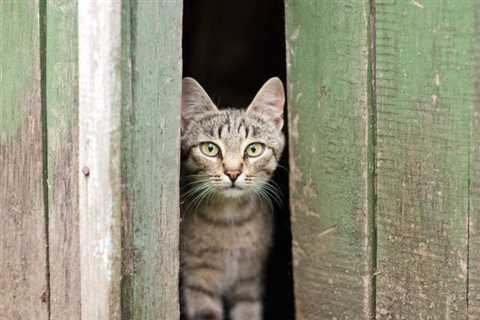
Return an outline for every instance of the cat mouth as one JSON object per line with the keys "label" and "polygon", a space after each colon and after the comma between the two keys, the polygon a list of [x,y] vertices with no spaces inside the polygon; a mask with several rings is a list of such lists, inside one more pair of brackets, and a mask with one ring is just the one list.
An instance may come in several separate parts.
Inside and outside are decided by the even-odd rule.
{"label": "cat mouth", "polygon": [[223,189],[222,194],[227,197],[238,197],[244,194],[245,190],[238,186],[232,185],[228,187],[226,187]]}

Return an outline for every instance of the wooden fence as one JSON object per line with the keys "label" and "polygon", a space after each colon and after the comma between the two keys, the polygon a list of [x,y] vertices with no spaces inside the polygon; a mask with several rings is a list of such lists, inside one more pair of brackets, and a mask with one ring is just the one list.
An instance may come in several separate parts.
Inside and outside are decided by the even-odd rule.
{"label": "wooden fence", "polygon": [[[480,319],[480,4],[475,0],[285,0],[286,19],[291,217],[296,319]],[[161,319],[178,320],[178,237],[179,111],[182,70],[182,0],[77,1],[73,0],[13,0],[0,3],[0,319]]]}

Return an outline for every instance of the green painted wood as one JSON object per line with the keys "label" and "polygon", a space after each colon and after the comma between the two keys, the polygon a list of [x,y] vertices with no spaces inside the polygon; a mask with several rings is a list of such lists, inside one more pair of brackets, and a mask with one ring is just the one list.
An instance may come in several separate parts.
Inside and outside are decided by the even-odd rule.
{"label": "green painted wood", "polygon": [[46,85],[47,119],[49,207],[49,233],[51,320],[58,319],[80,319],[80,258],[79,235],[78,178],[78,79],[77,2],[69,0],[47,0],[46,5]]}
{"label": "green painted wood", "polygon": [[376,312],[379,319],[466,319],[467,293],[469,185],[469,158],[473,97],[474,1],[445,1],[427,0],[409,1],[377,0],[376,4],[377,122],[376,165],[377,185],[376,219],[378,233],[377,242]]}
{"label": "green painted wood", "polygon": [[473,78],[475,87],[474,90],[474,106],[472,122],[471,154],[470,161],[470,172],[471,176],[470,183],[470,190],[471,194],[469,218],[470,225],[469,232],[469,254],[468,309],[468,315],[469,319],[480,319],[480,3],[475,2],[474,7],[474,23],[475,27],[474,46],[474,69]]}
{"label": "green painted wood", "polygon": [[286,0],[288,75],[288,111],[290,138],[290,187],[293,243],[295,295],[297,319],[371,319],[373,307],[372,294],[372,176],[371,167],[372,154],[369,121],[371,114],[369,96],[370,87],[369,74],[369,30],[370,2],[365,0],[338,1],[296,0]]}
{"label": "green painted wood", "polygon": [[[124,64],[123,69],[123,90],[124,108],[122,116],[122,160],[123,181],[124,191],[123,195],[124,235],[124,265],[123,317],[130,319],[179,319],[178,288],[178,273],[179,191],[179,138],[181,82],[181,60],[182,1],[160,0],[162,1],[138,1],[124,2],[123,41]],[[129,13],[131,19],[125,19]]]}
{"label": "green painted wood", "polygon": [[41,109],[40,22],[39,0],[30,1],[0,1],[0,166],[0,317],[4,319],[35,319],[48,320],[47,246],[42,162],[43,156]]}

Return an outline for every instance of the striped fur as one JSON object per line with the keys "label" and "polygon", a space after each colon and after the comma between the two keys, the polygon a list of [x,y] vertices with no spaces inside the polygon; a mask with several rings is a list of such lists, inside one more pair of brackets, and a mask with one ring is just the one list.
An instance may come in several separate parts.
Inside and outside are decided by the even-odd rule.
{"label": "striped fur", "polygon": [[[264,85],[246,110],[218,109],[198,83],[189,77],[183,81],[182,106],[182,182],[181,269],[183,308],[187,320],[211,319],[222,320],[224,315],[223,301],[227,301],[231,307],[230,316],[232,320],[258,320],[262,318],[263,274],[272,239],[272,222],[270,198],[278,199],[278,195],[269,180],[277,166],[284,147],[284,137],[282,132],[284,99],[283,85],[278,78],[272,78]],[[207,156],[201,149],[202,143],[215,143],[221,151],[215,156]],[[247,156],[246,147],[252,143],[261,143],[264,152],[255,157]],[[232,169],[240,174],[234,181],[228,176]]]}

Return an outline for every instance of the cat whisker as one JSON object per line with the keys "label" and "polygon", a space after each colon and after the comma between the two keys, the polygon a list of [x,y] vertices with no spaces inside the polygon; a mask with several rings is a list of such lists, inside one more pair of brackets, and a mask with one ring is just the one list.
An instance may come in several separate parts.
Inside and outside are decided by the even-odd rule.
{"label": "cat whisker", "polygon": [[262,199],[268,206],[272,212],[274,208],[270,197],[266,194],[262,188],[257,188],[254,193]]}
{"label": "cat whisker", "polygon": [[274,201],[279,207],[283,208],[284,204],[282,200],[283,196],[283,193],[279,187],[277,183],[272,180],[265,179],[263,178],[257,177],[257,179],[260,183],[257,192],[263,196],[265,196]]}
{"label": "cat whisker", "polygon": [[204,189],[209,187],[209,185],[207,182],[203,182],[203,183],[195,185],[190,189],[187,191],[181,194],[182,198],[187,199],[188,199],[192,196],[204,190]]}
{"label": "cat whisker", "polygon": [[208,182],[211,179],[202,179],[204,180],[199,180],[191,181],[187,183],[183,182],[181,183],[181,187],[182,189],[193,185],[196,185]]}
{"label": "cat whisker", "polygon": [[211,186],[206,187],[203,191],[199,193],[197,197],[192,200],[192,204],[195,204],[194,211],[198,211],[198,209],[200,206],[209,195],[213,192],[213,188],[211,188]]}

